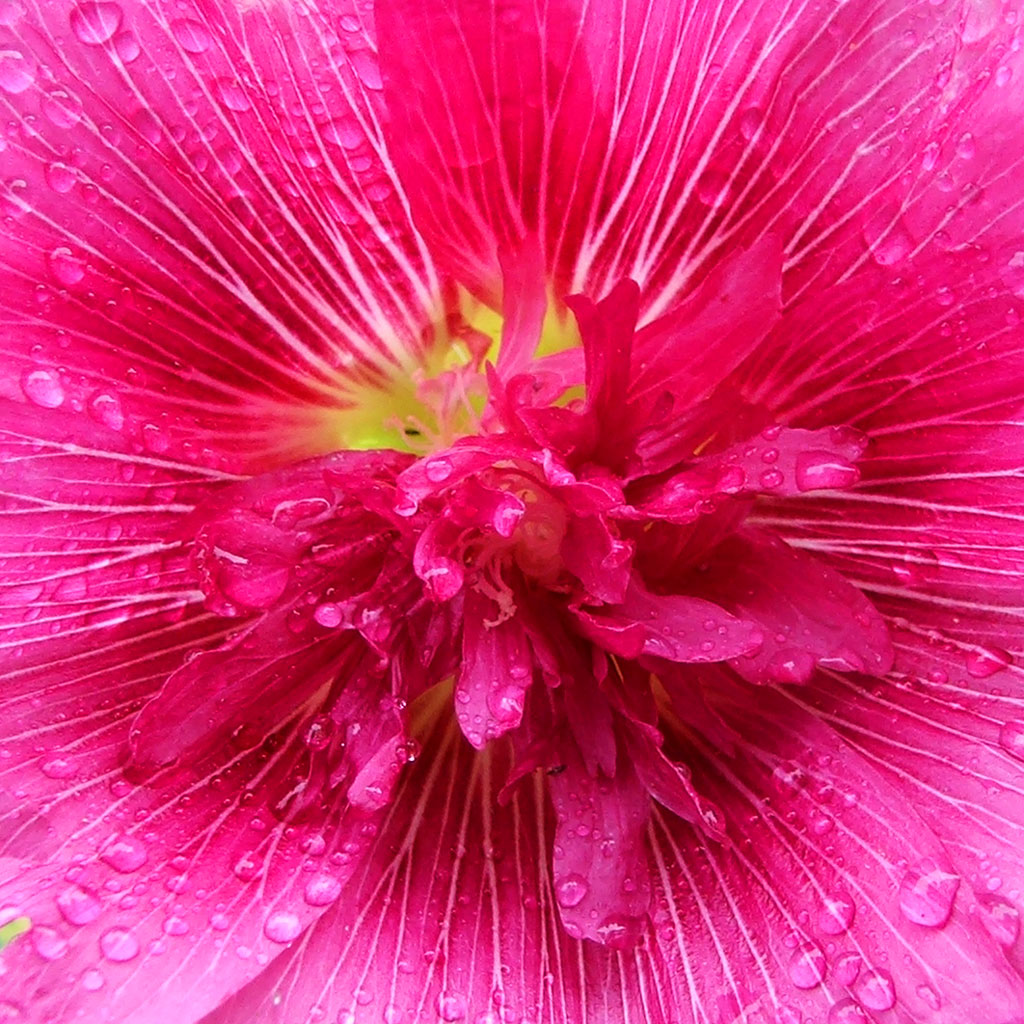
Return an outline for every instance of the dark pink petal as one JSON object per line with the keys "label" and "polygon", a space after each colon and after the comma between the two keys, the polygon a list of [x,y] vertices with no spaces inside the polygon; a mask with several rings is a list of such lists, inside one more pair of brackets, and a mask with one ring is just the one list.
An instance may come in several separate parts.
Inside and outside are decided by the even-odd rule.
{"label": "dark pink petal", "polygon": [[[727,8],[614,0],[588,5],[569,0],[539,8],[514,2],[500,18],[487,7],[459,0],[438,7],[418,0],[401,0],[378,11],[382,67],[396,126],[396,159],[421,228],[445,269],[496,294],[499,254],[530,232],[539,236],[548,270],[564,290],[600,296],[625,277],[640,282],[648,317],[665,312],[721,258],[765,234],[776,233],[791,265],[804,258],[829,281],[860,255],[898,253],[899,233],[867,221],[880,210],[898,206],[932,136],[938,108],[969,91],[969,79],[935,73],[950,64],[961,44],[961,4],[875,2],[853,8],[743,3]],[[821,251],[826,245],[840,256],[825,272]]]}
{"label": "dark pink petal", "polygon": [[870,602],[840,575],[767,533],[744,529],[719,546],[707,564],[693,578],[697,589],[746,619],[762,626],[764,641],[758,650],[731,662],[734,668],[753,683],[806,682],[818,667],[883,676],[892,665],[892,648],[885,622]]}
{"label": "dark pink petal", "polygon": [[583,608],[573,609],[583,634],[613,653],[635,659],[642,654],[679,662],[705,662],[720,661],[757,651],[765,638],[755,622],[735,617],[709,601],[683,595],[659,595],[648,592],[635,578],[622,601],[599,612]]}
{"label": "dark pink petal", "polygon": [[383,141],[379,74],[368,22],[355,13],[344,27],[331,5],[304,8],[202,4],[192,10],[135,1],[90,3],[16,5],[2,27],[3,47],[30,69],[23,89],[3,92],[8,122],[17,130],[1,157],[7,227],[0,243],[0,303],[7,326],[0,377],[1,392],[40,407],[71,409],[152,452],[255,468],[331,448],[345,439],[344,409],[355,387],[416,358],[437,307],[437,282],[409,220]]}
{"label": "dark pink petal", "polygon": [[595,942],[570,939],[561,924],[550,863],[550,847],[555,823],[542,786],[529,779],[515,788],[506,806],[496,803],[495,781],[503,777],[511,760],[502,741],[477,756],[452,727],[435,730],[424,743],[424,752],[401,785],[394,813],[377,840],[376,853],[317,930],[266,969],[261,978],[208,1018],[204,1024],[233,1024],[240,1020],[287,1024],[319,1016],[326,1021],[390,1021],[405,1024],[418,1020],[499,1024],[504,1018],[550,1024],[627,1020],[639,1006],[646,1024],[665,1024],[680,1019],[679,982],[666,973],[664,963],[639,949],[610,950]]}
{"label": "dark pink petal", "polygon": [[632,948],[646,927],[651,892],[645,842],[650,806],[649,796],[628,758],[619,758],[614,778],[590,775],[576,751],[570,748],[565,751],[565,770],[549,778],[548,786],[557,821],[552,858],[553,894],[563,926],[570,937],[590,939],[612,948]]}
{"label": "dark pink petal", "polygon": [[455,713],[465,736],[474,747],[480,748],[518,725],[522,719],[526,692],[533,678],[533,657],[523,625],[514,616],[503,622],[489,621],[496,608],[492,600],[474,590],[467,595],[462,644],[462,661],[455,688]]}

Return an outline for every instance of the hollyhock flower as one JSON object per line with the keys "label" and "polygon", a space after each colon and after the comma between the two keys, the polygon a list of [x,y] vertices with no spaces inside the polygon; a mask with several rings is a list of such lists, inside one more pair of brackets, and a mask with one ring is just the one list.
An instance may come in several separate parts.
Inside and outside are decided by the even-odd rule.
{"label": "hollyhock flower", "polygon": [[1019,1024],[1024,1020],[1022,578],[1024,211],[1020,198],[1022,75],[1016,5],[1008,0],[553,2],[274,0],[0,0],[3,359],[0,363],[0,644],[3,672],[0,772],[0,1019],[38,1022],[618,1024]]}

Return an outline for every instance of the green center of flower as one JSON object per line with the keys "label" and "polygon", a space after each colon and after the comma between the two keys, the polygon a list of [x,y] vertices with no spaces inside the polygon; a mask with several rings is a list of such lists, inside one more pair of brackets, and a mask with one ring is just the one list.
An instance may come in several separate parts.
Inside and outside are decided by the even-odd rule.
{"label": "green center of flower", "polygon": [[[509,328],[502,313],[460,288],[454,305],[428,331],[435,340],[419,357],[374,375],[369,379],[346,382],[344,406],[330,413],[331,450],[359,450],[390,449],[424,455],[447,448],[460,437],[488,432],[488,391],[485,364],[497,364]],[[545,316],[536,338],[532,340],[531,362],[580,345],[580,337],[574,318],[559,304],[549,299]]]}

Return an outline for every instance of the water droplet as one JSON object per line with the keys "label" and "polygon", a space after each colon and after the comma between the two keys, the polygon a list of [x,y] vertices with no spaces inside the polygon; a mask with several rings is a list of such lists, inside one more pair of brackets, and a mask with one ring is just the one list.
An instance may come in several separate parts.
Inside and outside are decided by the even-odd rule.
{"label": "water droplet", "polygon": [[69,942],[55,929],[47,926],[39,925],[33,927],[30,932],[30,937],[37,954],[46,961],[55,961],[65,956],[68,950]]}
{"label": "water droplet", "polygon": [[101,859],[116,870],[122,873],[131,873],[136,871],[146,863],[148,856],[145,846],[140,839],[127,835],[119,835],[111,838],[104,847],[100,855]]}
{"label": "water droplet", "polygon": [[999,744],[1007,754],[1024,761],[1024,720],[1011,720],[1006,722],[1001,726],[999,734]]}
{"label": "water droplet", "polygon": [[78,766],[76,762],[69,758],[60,756],[55,756],[44,760],[40,766],[42,773],[49,778],[57,780],[63,780],[71,778],[77,774]]}
{"label": "water droplet", "polygon": [[168,935],[179,937],[188,934],[190,929],[187,921],[182,917],[175,915],[171,915],[164,920],[162,927],[163,932]]}
{"label": "water droplet", "polygon": [[970,131],[962,135],[959,140],[956,149],[956,154],[960,159],[969,160],[974,158],[976,154],[976,145],[974,137]]}
{"label": "water droplet", "polygon": [[81,985],[88,991],[97,991],[104,987],[105,979],[101,971],[95,968],[91,968],[82,973]]}
{"label": "water droplet", "polygon": [[823,900],[824,907],[819,914],[818,919],[819,928],[825,934],[832,936],[843,934],[851,927],[855,914],[855,905],[853,900],[847,893],[840,892],[827,896]]}
{"label": "water droplet", "polygon": [[599,941],[610,949],[632,949],[639,940],[645,926],[646,921],[645,917],[632,916],[624,914],[612,914],[599,924],[595,930]]}
{"label": "water droplet", "polygon": [[359,122],[352,118],[340,118],[331,121],[325,126],[322,132],[322,136],[326,142],[337,145],[347,149],[353,149],[359,147],[365,140],[366,136]]}
{"label": "water droplet", "polygon": [[791,956],[788,970],[791,981],[797,988],[805,990],[817,987],[824,979],[826,972],[826,959],[822,950],[815,943],[803,943]]}
{"label": "water droplet", "polygon": [[965,654],[964,664],[967,673],[974,678],[982,679],[987,678],[1008,667],[1012,662],[1012,656],[1007,652],[997,647],[979,647]]}
{"label": "water droplet", "polygon": [[105,0],[89,0],[74,7],[70,15],[70,25],[76,37],[82,42],[89,45],[100,45],[111,39],[120,26],[123,18],[123,11],[119,4]]}
{"label": "water droplet", "polygon": [[784,481],[784,477],[781,471],[774,469],[770,469],[761,473],[759,478],[761,486],[767,489],[772,489],[781,486]]}
{"label": "water droplet", "polygon": [[428,460],[425,465],[425,472],[428,479],[434,483],[440,483],[446,480],[451,476],[453,469],[451,460],[445,457],[436,457]]}
{"label": "water droplet", "polygon": [[89,412],[96,421],[114,430],[120,430],[124,424],[124,416],[120,401],[116,396],[108,393],[100,392],[91,398],[89,404]]}
{"label": "water droplet", "polygon": [[441,1019],[447,1022],[460,1021],[465,1018],[467,1011],[466,1000],[461,995],[450,993],[441,993],[437,1001],[437,1011]]}
{"label": "water droplet", "polygon": [[75,96],[63,90],[55,90],[42,97],[41,108],[44,115],[55,127],[65,129],[73,127],[80,121],[82,114],[82,104]]}
{"label": "water droplet", "polygon": [[871,220],[865,233],[865,240],[876,263],[884,267],[893,266],[903,261],[913,249],[913,242],[906,228],[898,217],[894,219],[891,214],[883,212]]}
{"label": "water droplet", "polygon": [[64,163],[56,162],[48,165],[45,172],[46,181],[52,190],[60,194],[65,194],[72,190],[77,180],[76,172]]}
{"label": "water droplet", "polygon": [[193,19],[179,19],[171,22],[170,27],[172,34],[182,49],[191,54],[200,54],[206,51],[211,44],[212,38],[206,25]]}
{"label": "water droplet", "polygon": [[948,921],[960,882],[959,876],[949,873],[931,858],[925,858],[907,870],[899,888],[899,904],[901,911],[909,921],[931,928],[942,928]]}
{"label": "water droplet", "polygon": [[113,43],[115,51],[123,63],[127,64],[137,59],[141,52],[141,47],[135,35],[129,32],[125,32],[117,35],[114,39]]}
{"label": "water droplet", "polygon": [[760,109],[755,107],[745,110],[739,119],[739,128],[740,134],[744,140],[749,141],[753,138],[763,123],[764,119],[764,112]]}
{"label": "water droplet", "polygon": [[941,1009],[942,1003],[941,999],[937,992],[928,985],[922,984],[916,990],[917,994],[931,1010],[936,1011]]}
{"label": "water droplet", "polygon": [[720,208],[728,204],[731,194],[731,180],[729,175],[715,170],[709,170],[699,177],[696,187],[696,196],[701,203],[714,209]]}
{"label": "water droplet", "polygon": [[25,91],[34,83],[36,76],[36,66],[32,61],[19,51],[14,49],[2,49],[0,53],[0,89],[10,94],[19,94]]}
{"label": "water droplet", "polygon": [[119,927],[114,927],[103,933],[100,938],[99,945],[102,953],[110,961],[118,963],[130,961],[138,955],[140,948],[138,940],[132,932],[125,928]]}
{"label": "water droplet", "polygon": [[340,881],[332,876],[325,874],[316,874],[307,883],[304,890],[305,901],[311,906],[322,907],[334,903],[340,896],[342,892],[342,885]]}
{"label": "water droplet", "polygon": [[51,274],[58,283],[65,287],[71,287],[79,283],[85,275],[85,262],[73,253],[71,249],[65,246],[56,247],[49,255],[48,263]]}
{"label": "water droplet", "polygon": [[576,873],[570,873],[557,880],[554,884],[555,897],[558,904],[564,908],[571,908],[579,905],[586,896],[589,890],[589,885],[584,877]]}
{"label": "water droplet", "polygon": [[795,476],[797,487],[802,491],[825,489],[840,489],[850,487],[860,479],[860,470],[845,458],[826,451],[799,452],[796,462]]}
{"label": "water droplet", "polygon": [[383,88],[383,82],[379,65],[375,56],[370,50],[360,49],[350,54],[351,65],[366,88],[373,90],[379,90]]}
{"label": "water droplet", "polygon": [[228,78],[219,78],[214,81],[214,91],[219,100],[227,109],[237,112],[243,112],[249,110],[251,105],[243,88],[236,80]]}
{"label": "water droplet", "polygon": [[1004,897],[993,894],[982,894],[978,899],[981,920],[989,934],[1004,948],[1010,948],[1016,943],[1020,933],[1020,913],[1017,907]]}
{"label": "water droplet", "polygon": [[317,606],[314,612],[314,619],[320,625],[326,628],[334,628],[340,625],[342,621],[342,609],[337,603],[326,602]]}
{"label": "water droplet", "polygon": [[102,909],[101,901],[92,893],[77,886],[73,886],[56,897],[56,904],[61,914],[68,923],[79,926],[93,922],[100,914]]}
{"label": "water droplet", "polygon": [[896,1001],[895,988],[892,976],[888,971],[881,969],[871,969],[861,974],[855,985],[855,995],[863,1007],[870,1010],[884,1011],[892,1008]]}
{"label": "water droplet", "polygon": [[267,919],[264,925],[264,933],[271,941],[284,944],[294,941],[302,933],[302,924],[297,914],[287,911],[278,911],[271,914]]}
{"label": "water droplet", "polygon": [[851,998],[844,998],[832,1006],[828,1015],[828,1024],[872,1024],[871,1019],[863,1008]]}
{"label": "water droplet", "polygon": [[852,952],[848,952],[840,955],[834,963],[832,973],[834,981],[839,985],[848,986],[852,985],[859,973],[862,965],[862,960],[859,954]]}

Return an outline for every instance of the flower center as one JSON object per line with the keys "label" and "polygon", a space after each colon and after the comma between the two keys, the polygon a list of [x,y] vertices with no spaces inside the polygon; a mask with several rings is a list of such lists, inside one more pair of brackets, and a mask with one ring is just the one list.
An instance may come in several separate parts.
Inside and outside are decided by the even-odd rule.
{"label": "flower center", "polygon": [[508,318],[495,308],[458,286],[444,313],[425,333],[425,349],[419,358],[394,367],[391,372],[362,369],[362,378],[347,382],[343,407],[331,413],[329,450],[367,450],[390,449],[422,455],[445,449],[459,438],[494,431],[494,413],[490,407],[486,364],[501,366],[516,357],[522,369],[580,346],[579,332],[571,315],[553,299],[538,299],[531,323],[516,317]]}

